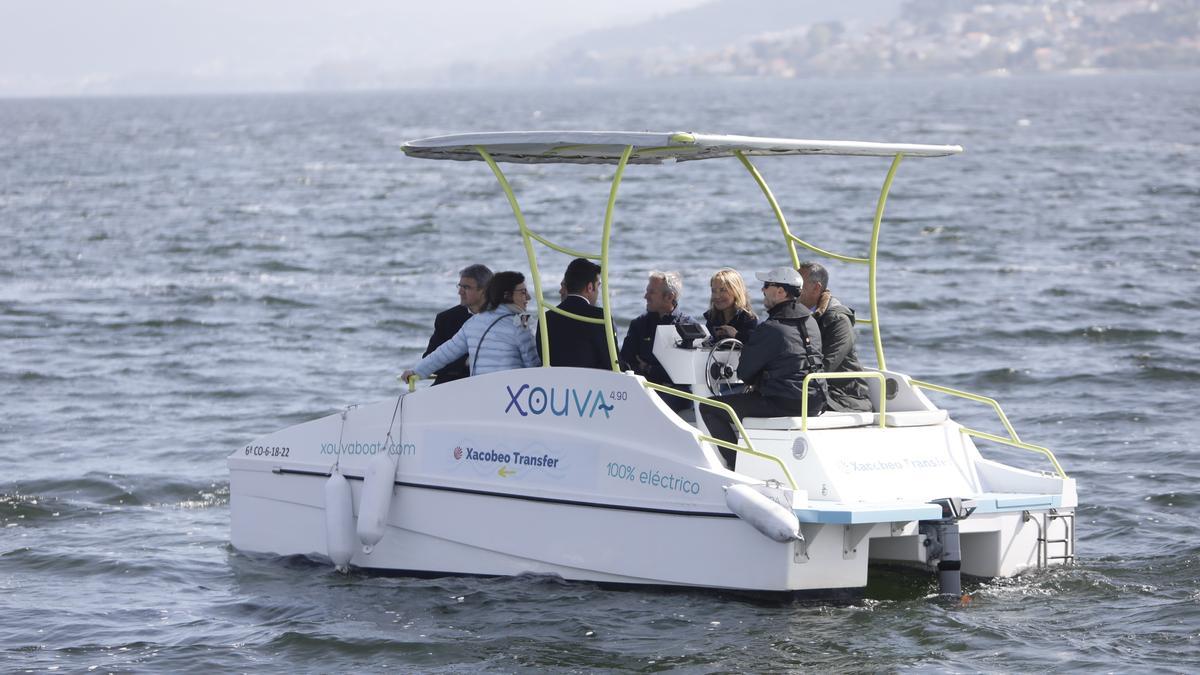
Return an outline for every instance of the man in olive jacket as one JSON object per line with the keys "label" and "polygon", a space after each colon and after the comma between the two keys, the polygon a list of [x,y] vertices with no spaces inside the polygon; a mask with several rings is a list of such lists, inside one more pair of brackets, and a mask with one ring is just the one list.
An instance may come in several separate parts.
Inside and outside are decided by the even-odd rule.
{"label": "man in olive jacket", "polygon": [[[828,271],[821,264],[805,262],[799,269],[804,284],[799,301],[812,312],[820,329],[825,372],[851,372],[863,370],[855,351],[854,312],[834,298],[828,290]],[[865,381],[859,378],[835,378],[827,380],[828,394],[827,406],[829,410],[848,412],[870,412],[873,408]]]}
{"label": "man in olive jacket", "polygon": [[[755,275],[763,283],[764,305],[770,316],[754,330],[742,350],[737,371],[739,378],[749,385],[748,391],[714,398],[733,407],[739,418],[757,417],[797,416],[801,414],[805,393],[803,383],[806,374],[821,371],[822,355],[820,330],[808,309],[799,302],[803,281],[799,272],[789,267],[778,267]],[[732,443],[737,443],[737,433],[727,413],[711,406],[701,406],[701,416],[712,437]],[[819,380],[811,384],[807,393],[810,416],[820,415],[824,408],[824,389]],[[725,448],[719,450],[731,470],[735,467],[736,452]]]}

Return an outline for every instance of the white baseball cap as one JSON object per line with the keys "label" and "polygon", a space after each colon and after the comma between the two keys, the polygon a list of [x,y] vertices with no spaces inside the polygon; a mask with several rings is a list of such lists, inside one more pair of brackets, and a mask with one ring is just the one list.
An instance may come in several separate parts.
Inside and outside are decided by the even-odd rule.
{"label": "white baseball cap", "polygon": [[757,272],[755,275],[758,280],[768,283],[782,284],[792,286],[799,288],[803,288],[803,278],[799,272],[790,267],[781,266],[772,269],[766,272]]}

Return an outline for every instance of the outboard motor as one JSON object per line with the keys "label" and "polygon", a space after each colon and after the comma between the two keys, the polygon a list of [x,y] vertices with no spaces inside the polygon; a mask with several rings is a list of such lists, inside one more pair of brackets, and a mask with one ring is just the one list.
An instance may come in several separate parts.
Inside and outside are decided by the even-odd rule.
{"label": "outboard motor", "polygon": [[942,507],[942,519],[935,521],[922,521],[919,526],[920,532],[926,536],[924,544],[928,547],[927,559],[938,559],[939,591],[940,595],[958,598],[962,596],[961,575],[961,556],[960,535],[958,521],[968,517],[974,510],[974,506],[965,506],[960,498],[942,498],[930,501]]}

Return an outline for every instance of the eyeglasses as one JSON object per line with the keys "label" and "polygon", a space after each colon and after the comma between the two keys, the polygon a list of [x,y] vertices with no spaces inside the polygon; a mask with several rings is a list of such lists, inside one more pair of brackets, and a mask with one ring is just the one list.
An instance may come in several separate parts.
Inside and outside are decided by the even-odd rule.
{"label": "eyeglasses", "polygon": [[762,285],[762,290],[765,290],[764,291],[770,287],[775,286],[777,286],[777,284],[769,282],[767,282]]}
{"label": "eyeglasses", "polygon": [[530,292],[525,288],[517,288],[512,291],[513,295],[521,294],[531,298]]}
{"label": "eyeglasses", "polygon": [[461,290],[468,291],[478,290],[478,287],[469,285],[465,285],[461,283],[456,284],[457,289]]}

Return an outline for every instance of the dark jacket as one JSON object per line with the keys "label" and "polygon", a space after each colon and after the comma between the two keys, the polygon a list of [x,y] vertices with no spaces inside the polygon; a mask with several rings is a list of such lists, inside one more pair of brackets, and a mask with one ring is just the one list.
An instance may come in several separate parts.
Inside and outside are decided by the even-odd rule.
{"label": "dark jacket", "polygon": [[[461,304],[451,308],[437,314],[434,322],[434,331],[422,356],[428,356],[440,346],[454,336],[471,316],[469,309]],[[436,378],[434,385],[438,385],[467,377],[469,373],[467,357],[463,357],[438,370],[434,374]]]}
{"label": "dark jacket", "polygon": [[[777,304],[769,310],[769,318],[757,326],[743,347],[737,371],[738,375],[743,381],[754,385],[757,392],[764,396],[800,399],[804,396],[803,379],[807,373],[821,371],[821,356],[822,352],[820,330],[808,309],[794,299]],[[821,409],[822,399],[820,381],[813,382],[809,392],[810,414],[817,414]]]}
{"label": "dark jacket", "polygon": [[[654,383],[673,386],[683,391],[691,392],[690,386],[684,385],[675,385],[664,368],[652,352],[658,326],[692,322],[691,318],[675,309],[671,314],[662,314],[647,312],[631,321],[627,335],[620,350],[621,370],[631,370]],[[674,410],[684,410],[692,404],[686,399],[658,391],[663,401]],[[649,366],[642,368],[638,361],[639,356]]]}
{"label": "dark jacket", "polygon": [[737,331],[735,338],[744,344],[748,341],[750,334],[759,323],[758,318],[745,310],[738,309],[733,317],[727,324],[716,310],[710,309],[704,313],[705,323],[710,334],[716,340],[715,328],[724,325],[729,325]]}
{"label": "dark jacket", "polygon": [[[546,323],[550,346],[550,366],[584,367],[612,369],[603,325],[580,321],[548,310],[546,317]],[[570,294],[557,307],[578,315],[603,319],[603,309],[592,305],[584,297]],[[545,364],[540,334],[534,337],[540,355]]]}
{"label": "dark jacket", "polygon": [[[864,370],[856,355],[854,326],[855,319],[853,310],[840,303],[835,297],[823,298],[815,315],[821,334],[825,372],[846,372]],[[872,408],[865,381],[859,378],[849,379],[831,379],[827,381],[828,391],[827,405],[830,410],[851,412],[855,411],[870,412]]]}
{"label": "dark jacket", "polygon": [[[691,323],[692,319],[677,309],[669,314],[646,312],[631,321],[628,331],[620,350],[620,356],[623,370],[632,370],[652,382],[660,384],[672,384],[671,379],[663,367],[652,353],[657,327],[661,325],[672,325],[682,323]],[[649,365],[645,368],[640,367],[638,357]]]}

